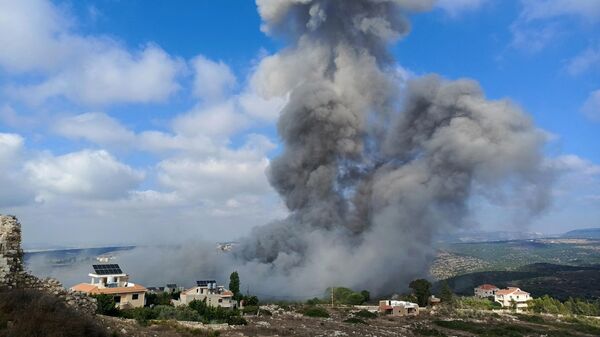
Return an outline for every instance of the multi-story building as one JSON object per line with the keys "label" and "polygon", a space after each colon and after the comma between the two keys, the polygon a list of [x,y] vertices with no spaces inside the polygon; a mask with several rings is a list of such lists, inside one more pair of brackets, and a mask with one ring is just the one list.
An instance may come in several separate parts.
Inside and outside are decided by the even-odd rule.
{"label": "multi-story building", "polygon": [[484,298],[493,297],[495,294],[499,289],[497,286],[490,284],[483,284],[473,289],[475,290],[474,291],[474,295],[477,297]]}
{"label": "multi-story building", "polygon": [[203,280],[201,281],[197,281],[197,286],[181,292],[179,301],[174,301],[174,305],[185,305],[195,300],[204,301],[208,306],[228,308],[238,308],[238,302],[233,299],[233,293],[222,286],[218,286],[216,280]]}
{"label": "multi-story building", "polygon": [[503,289],[495,291],[495,301],[501,304],[503,308],[513,308],[519,311],[522,309],[527,308],[528,304],[527,303],[531,298],[530,294],[518,288],[514,287],[508,287],[507,289]]}
{"label": "multi-story building", "polygon": [[112,296],[118,308],[122,309],[143,307],[145,303],[145,294],[147,289],[145,287],[129,282],[129,275],[124,274],[118,264],[101,264],[97,265],[93,265],[94,272],[89,274],[91,281],[90,283],[81,283],[72,287],[71,290],[86,293],[92,295],[106,294]]}

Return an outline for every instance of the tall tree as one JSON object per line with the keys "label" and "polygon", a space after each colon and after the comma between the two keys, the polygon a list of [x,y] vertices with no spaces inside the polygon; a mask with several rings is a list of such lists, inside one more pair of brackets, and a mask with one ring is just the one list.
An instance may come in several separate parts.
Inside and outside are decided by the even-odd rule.
{"label": "tall tree", "polygon": [[454,295],[451,288],[450,287],[446,281],[443,281],[441,285],[439,296],[442,301],[443,302],[447,304],[452,304],[454,300]]}
{"label": "tall tree", "polygon": [[417,299],[419,306],[424,307],[428,305],[428,300],[431,294],[431,283],[425,279],[417,279],[410,282],[409,286],[413,291]]}
{"label": "tall tree", "polygon": [[230,276],[229,289],[234,295],[234,299],[239,300],[241,296],[240,289],[240,279],[237,271],[233,271]]}

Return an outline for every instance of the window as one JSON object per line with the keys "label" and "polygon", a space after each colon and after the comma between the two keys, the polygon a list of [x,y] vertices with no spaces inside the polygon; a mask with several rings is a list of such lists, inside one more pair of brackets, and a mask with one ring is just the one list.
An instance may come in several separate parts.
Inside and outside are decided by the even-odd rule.
{"label": "window", "polygon": [[218,302],[221,303],[224,301],[220,298],[219,300],[218,298]]}
{"label": "window", "polygon": [[121,296],[114,296],[113,298],[115,303],[120,303],[121,301]]}
{"label": "window", "polygon": [[133,294],[132,296],[132,300],[138,300],[139,296],[139,294]]}

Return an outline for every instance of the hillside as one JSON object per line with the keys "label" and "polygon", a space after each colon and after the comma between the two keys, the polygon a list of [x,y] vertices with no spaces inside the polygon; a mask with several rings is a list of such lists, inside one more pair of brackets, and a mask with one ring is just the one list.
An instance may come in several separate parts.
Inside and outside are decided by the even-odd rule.
{"label": "hillside", "polygon": [[516,286],[528,291],[535,297],[547,295],[563,300],[572,297],[576,298],[597,299],[600,295],[600,289],[597,285],[600,281],[600,265],[585,267],[570,266],[542,263],[523,266],[514,271],[486,271],[464,274],[447,279],[448,284],[457,294],[466,295],[472,295],[474,287],[484,283],[492,283],[499,287]]}
{"label": "hillside", "polygon": [[563,234],[562,237],[567,238],[571,238],[592,239],[600,239],[600,228],[590,228],[586,229],[579,229],[570,231]]}
{"label": "hillside", "polygon": [[[573,239],[561,238],[559,239],[539,239],[486,242],[445,244],[440,247],[439,259],[449,260],[444,263],[433,264],[440,270],[432,270],[432,275],[449,275],[454,276],[469,272],[503,270],[508,271],[514,271],[525,265],[540,263],[580,266],[600,264],[600,240],[592,239]],[[446,257],[451,253],[452,259]],[[479,261],[474,263],[468,261]]]}

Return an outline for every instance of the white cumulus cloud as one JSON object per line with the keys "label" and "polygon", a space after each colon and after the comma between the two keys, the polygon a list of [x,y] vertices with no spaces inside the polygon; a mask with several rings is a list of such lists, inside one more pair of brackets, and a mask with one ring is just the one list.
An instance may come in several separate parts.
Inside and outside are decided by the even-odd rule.
{"label": "white cumulus cloud", "polygon": [[437,7],[445,11],[451,16],[456,16],[464,12],[477,10],[483,6],[489,0],[438,0]]}
{"label": "white cumulus cloud", "polygon": [[600,121],[600,90],[596,90],[591,93],[583,105],[582,110],[585,115],[592,120],[596,121]]}
{"label": "white cumulus cloud", "polygon": [[144,178],[144,173],[120,162],[105,150],[96,151],[85,150],[58,156],[47,155],[31,161],[24,166],[33,186],[38,190],[38,199],[43,200],[56,196],[79,197],[95,199],[118,198],[126,196],[129,191],[137,187]]}
{"label": "white cumulus cloud", "polygon": [[191,63],[195,71],[194,84],[193,91],[195,96],[206,101],[212,101],[221,100],[227,97],[231,92],[235,86],[237,81],[235,76],[229,67],[229,66],[221,62],[216,62],[208,59],[201,55],[193,59]]}
{"label": "white cumulus cloud", "polygon": [[35,73],[40,79],[27,85],[13,84],[9,91],[16,97],[30,103],[38,104],[51,97],[62,96],[74,101],[90,104],[108,104],[122,102],[134,102],[143,103],[164,101],[179,89],[176,76],[182,68],[182,62],[168,54],[156,45],[147,45],[142,50],[131,52],[114,39],[102,36],[87,36],[75,33],[73,29],[73,19],[47,0],[22,0],[18,1],[0,0],[0,44],[2,48],[0,55],[0,67],[12,74]]}
{"label": "white cumulus cloud", "polygon": [[135,134],[131,131],[123,126],[120,122],[104,113],[86,113],[78,115],[72,116],[59,119],[53,127],[55,132],[70,139],[83,139],[101,145],[105,145],[134,146],[135,138]]}

